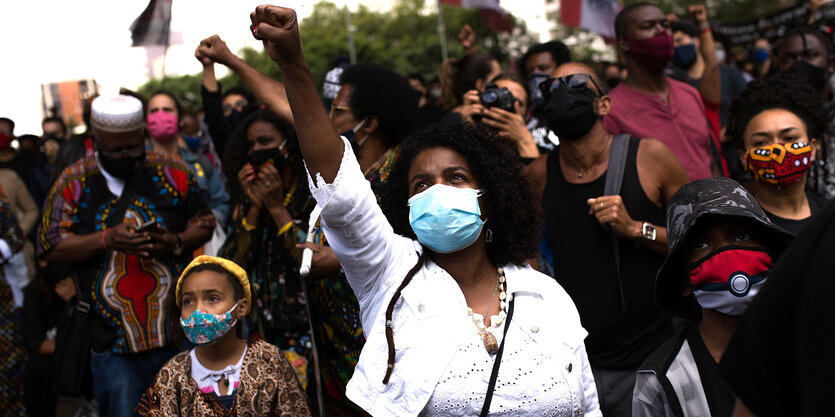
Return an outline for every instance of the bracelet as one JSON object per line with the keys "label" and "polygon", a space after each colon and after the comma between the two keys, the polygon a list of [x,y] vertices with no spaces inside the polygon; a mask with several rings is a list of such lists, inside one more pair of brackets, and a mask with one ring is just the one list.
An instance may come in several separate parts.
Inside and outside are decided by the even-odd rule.
{"label": "bracelet", "polygon": [[278,234],[279,236],[283,234],[289,230],[293,225],[294,224],[293,221],[290,221],[285,224],[279,229]]}
{"label": "bracelet", "polygon": [[106,234],[108,230],[109,229],[105,229],[102,233],[102,244],[105,250],[110,250],[107,245],[106,242]]}
{"label": "bracelet", "polygon": [[246,221],[246,217],[242,218],[242,224],[243,228],[247,231],[251,231],[255,229],[257,227],[252,225],[251,225]]}
{"label": "bracelet", "polygon": [[703,34],[710,31],[711,30],[710,25],[706,23],[705,25],[698,28],[698,34]]}

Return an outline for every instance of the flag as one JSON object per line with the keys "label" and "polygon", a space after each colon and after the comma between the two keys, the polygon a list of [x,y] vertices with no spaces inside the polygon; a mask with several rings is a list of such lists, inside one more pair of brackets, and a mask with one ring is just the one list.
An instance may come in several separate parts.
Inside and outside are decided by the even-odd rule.
{"label": "flag", "polygon": [[561,0],[560,9],[560,20],[563,25],[574,27],[579,27],[595,33],[599,34],[608,40],[612,40],[616,39],[614,24],[615,19],[621,8],[616,0]]}
{"label": "flag", "polygon": [[503,10],[499,4],[499,0],[438,0],[443,4],[460,7],[469,8],[476,8],[480,9],[483,22],[487,27],[496,31],[504,31],[508,32],[512,30],[513,25],[509,15]]}
{"label": "flag", "polygon": [[150,0],[149,4],[142,13],[132,24],[130,28],[132,40],[132,46],[162,45],[167,46],[168,42],[171,13],[172,0]]}

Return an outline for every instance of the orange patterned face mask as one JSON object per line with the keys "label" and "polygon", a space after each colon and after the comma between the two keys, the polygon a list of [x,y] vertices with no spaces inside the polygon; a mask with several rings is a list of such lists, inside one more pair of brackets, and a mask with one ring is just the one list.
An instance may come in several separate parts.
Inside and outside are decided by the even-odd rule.
{"label": "orange patterned face mask", "polygon": [[781,189],[790,187],[799,181],[812,164],[812,149],[809,143],[800,142],[781,144],[777,143],[749,149],[746,154],[747,168],[753,175],[757,181],[765,184],[774,185]]}

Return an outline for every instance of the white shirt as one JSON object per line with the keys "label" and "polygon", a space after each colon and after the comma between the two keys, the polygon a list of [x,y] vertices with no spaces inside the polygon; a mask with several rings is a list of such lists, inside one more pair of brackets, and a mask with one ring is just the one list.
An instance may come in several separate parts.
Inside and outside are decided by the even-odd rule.
{"label": "white shirt", "polygon": [[[213,392],[218,396],[222,396],[231,395],[238,387],[240,379],[241,368],[249,346],[246,346],[240,358],[236,363],[218,371],[210,370],[202,365],[199,361],[196,355],[195,349],[190,350],[191,372],[191,376],[197,384],[201,391],[205,393],[209,393]],[[227,392],[221,394],[218,383],[221,378],[225,378],[227,382]]]}
{"label": "white shirt", "polygon": [[[417,261],[422,248],[418,242],[395,234],[378,205],[369,183],[363,176],[349,143],[343,138],[344,152],[339,171],[333,183],[328,185],[317,172],[317,188],[309,177],[311,192],[322,210],[322,224],[332,249],[340,261],[359,302],[363,329],[367,339],[346,391],[349,398],[372,415],[412,416],[433,413],[438,400],[446,400],[465,386],[474,393],[471,410],[481,409],[492,366],[492,357],[475,361],[478,371],[463,379],[454,379],[479,351],[475,325],[467,313],[466,301],[456,281],[435,263],[428,261],[403,290],[392,317],[396,360],[389,384],[382,383],[387,366],[387,345],[385,335],[385,310],[397,287]],[[563,416],[600,415],[595,385],[583,342],[586,335],[573,302],[556,281],[526,266],[506,265],[508,299],[515,298],[514,314],[508,333],[508,342],[491,408],[492,415],[531,415],[537,412]],[[501,328],[494,332],[501,341]]]}

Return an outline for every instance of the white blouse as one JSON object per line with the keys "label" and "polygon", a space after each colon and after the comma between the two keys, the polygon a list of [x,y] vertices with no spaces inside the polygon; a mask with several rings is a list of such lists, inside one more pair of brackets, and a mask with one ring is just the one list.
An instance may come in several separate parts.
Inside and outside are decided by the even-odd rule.
{"label": "white blouse", "polygon": [[[434,262],[428,260],[404,289],[392,316],[396,359],[389,384],[382,383],[387,366],[388,349],[385,334],[385,310],[397,287],[417,261],[422,249],[418,242],[395,234],[378,205],[369,183],[363,176],[349,143],[343,138],[343,157],[336,179],[328,185],[317,172],[315,185],[309,177],[311,193],[322,208],[322,224],[331,246],[346,273],[347,278],[359,301],[362,324],[367,339],[346,392],[349,398],[372,415],[416,416],[421,415],[477,415],[482,407],[495,356],[486,352],[457,282]],[[571,299],[555,281],[527,266],[505,265],[508,300],[514,299],[514,311],[490,411],[491,415],[525,416],[533,415],[577,416],[586,414],[600,417],[596,389],[583,342],[587,334],[580,324],[579,316]],[[503,324],[493,331],[500,344],[504,330]]]}

